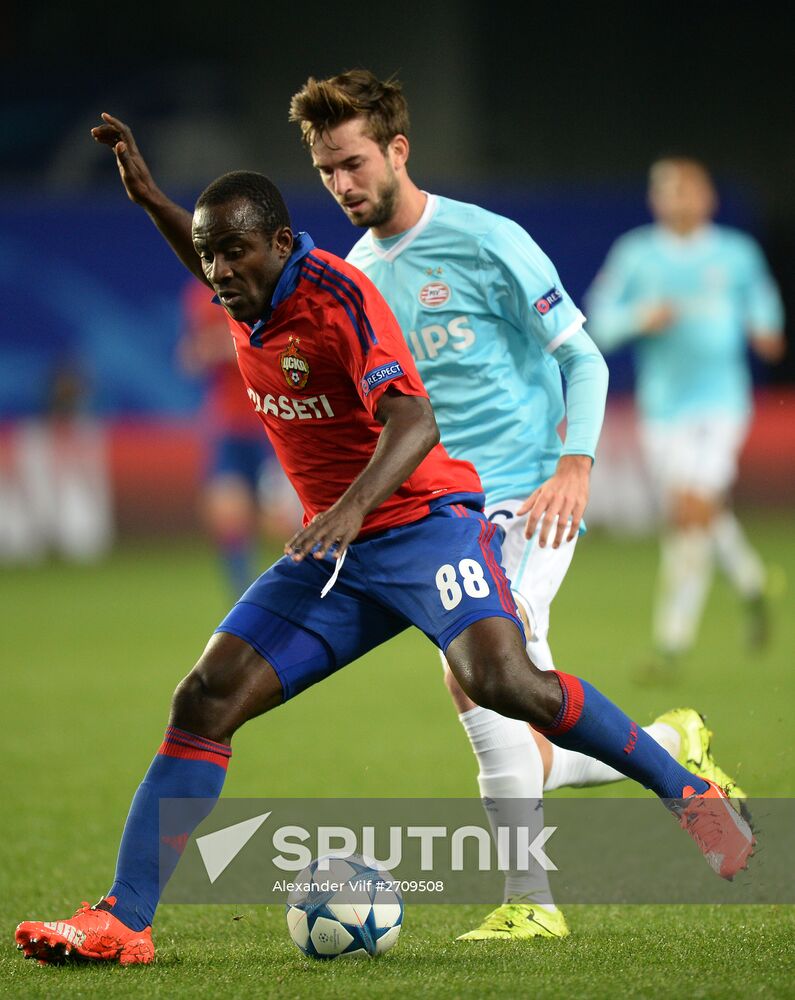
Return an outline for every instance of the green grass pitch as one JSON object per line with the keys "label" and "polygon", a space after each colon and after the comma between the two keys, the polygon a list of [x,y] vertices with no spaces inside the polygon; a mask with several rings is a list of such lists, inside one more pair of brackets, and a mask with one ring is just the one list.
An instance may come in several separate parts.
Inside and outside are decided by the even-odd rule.
{"label": "green grass pitch", "polygon": [[[315,963],[303,958],[289,939],[281,907],[164,906],[154,927],[159,956],[152,967],[39,967],[22,959],[13,946],[13,927],[22,918],[62,919],[83,899],[94,901],[110,884],[121,826],[132,794],[160,741],[174,684],[191,666],[227,605],[212,557],[203,545],[124,546],[100,568],[51,566],[0,571],[3,658],[0,877],[0,995],[11,997],[346,997],[533,998],[795,996],[795,906],[567,906],[572,935],[567,941],[474,947],[452,940],[485,913],[485,906],[408,906],[401,940],[392,952],[378,961]],[[648,617],[656,550],[651,541],[619,541],[594,533],[584,540],[553,610],[551,640],[560,667],[590,678],[644,724],[668,707],[690,703],[707,714],[718,760],[755,796],[793,796],[792,711],[795,706],[795,622],[784,578],[795,579],[795,533],[784,517],[748,517],[749,533],[776,570],[775,637],[764,656],[747,654],[738,606],[725,584],[716,583],[697,648],[679,680],[666,687],[639,687],[631,677],[647,652]],[[476,794],[475,763],[444,690],[436,653],[419,633],[410,632],[238,734],[225,796],[466,796]],[[636,795],[644,791],[624,783],[579,794]],[[311,734],[335,749],[331,755],[312,745]]]}

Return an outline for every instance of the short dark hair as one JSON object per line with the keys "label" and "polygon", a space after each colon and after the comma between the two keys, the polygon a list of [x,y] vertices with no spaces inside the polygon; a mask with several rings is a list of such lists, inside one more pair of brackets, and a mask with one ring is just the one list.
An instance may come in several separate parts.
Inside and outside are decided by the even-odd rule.
{"label": "short dark hair", "polygon": [[264,175],[250,171],[233,171],[220,176],[205,188],[196,201],[195,208],[219,206],[242,198],[256,209],[259,219],[259,228],[268,236],[283,227],[291,227],[289,212],[281,194],[275,184]]}
{"label": "short dark hair", "polygon": [[649,167],[648,175],[649,185],[654,186],[661,169],[671,166],[692,170],[700,174],[710,187],[714,187],[714,181],[708,168],[704,162],[696,157],[675,152],[669,152],[656,158]]}
{"label": "short dark hair", "polygon": [[300,124],[304,144],[311,148],[317,136],[351,119],[361,116],[365,122],[365,132],[384,150],[396,135],[408,135],[409,127],[408,106],[399,81],[393,77],[382,82],[370,70],[355,69],[324,80],[309,78],[304,86],[291,100],[289,119]]}

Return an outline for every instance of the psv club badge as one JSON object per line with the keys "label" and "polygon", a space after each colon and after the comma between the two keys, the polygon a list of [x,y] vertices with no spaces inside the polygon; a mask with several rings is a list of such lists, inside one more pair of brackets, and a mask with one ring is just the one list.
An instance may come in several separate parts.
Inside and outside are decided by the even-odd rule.
{"label": "psv club badge", "polygon": [[441,307],[449,300],[451,293],[449,286],[443,282],[439,281],[434,281],[424,285],[420,290],[418,296],[420,303],[427,308],[433,309]]}
{"label": "psv club badge", "polygon": [[306,384],[310,374],[310,367],[308,361],[299,351],[300,338],[289,335],[287,348],[279,354],[279,363],[288,386],[293,389],[302,389]]}

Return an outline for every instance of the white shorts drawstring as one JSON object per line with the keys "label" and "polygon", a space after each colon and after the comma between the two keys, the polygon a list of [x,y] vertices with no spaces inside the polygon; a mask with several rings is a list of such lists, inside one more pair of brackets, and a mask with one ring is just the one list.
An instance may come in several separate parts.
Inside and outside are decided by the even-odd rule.
{"label": "white shorts drawstring", "polygon": [[332,575],[321,591],[321,599],[325,597],[331,590],[334,586],[337,580],[348,551],[346,547],[341,556],[336,559],[336,565]]}

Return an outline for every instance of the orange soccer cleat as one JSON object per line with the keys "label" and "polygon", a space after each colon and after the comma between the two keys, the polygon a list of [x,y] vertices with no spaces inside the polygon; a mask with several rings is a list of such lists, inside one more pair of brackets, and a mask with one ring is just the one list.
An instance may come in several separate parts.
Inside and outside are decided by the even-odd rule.
{"label": "orange soccer cleat", "polygon": [[704,779],[710,787],[703,793],[699,794],[690,786],[684,787],[682,800],[674,800],[670,808],[679,818],[680,826],[687,831],[697,844],[712,869],[723,878],[730,880],[740,871],[745,869],[752,854],[756,841],[751,827],[744,816],[734,808],[726,792],[714,782]]}
{"label": "orange soccer cleat", "polygon": [[35,958],[42,964],[60,964],[69,959],[79,958],[92,960],[117,961],[122,965],[151,963],[155,955],[150,926],[139,932],[130,929],[109,911],[116,899],[103,897],[95,907],[84,901],[71,919],[59,921],[24,921],[17,926],[15,937],[18,949],[23,951],[26,958]]}

